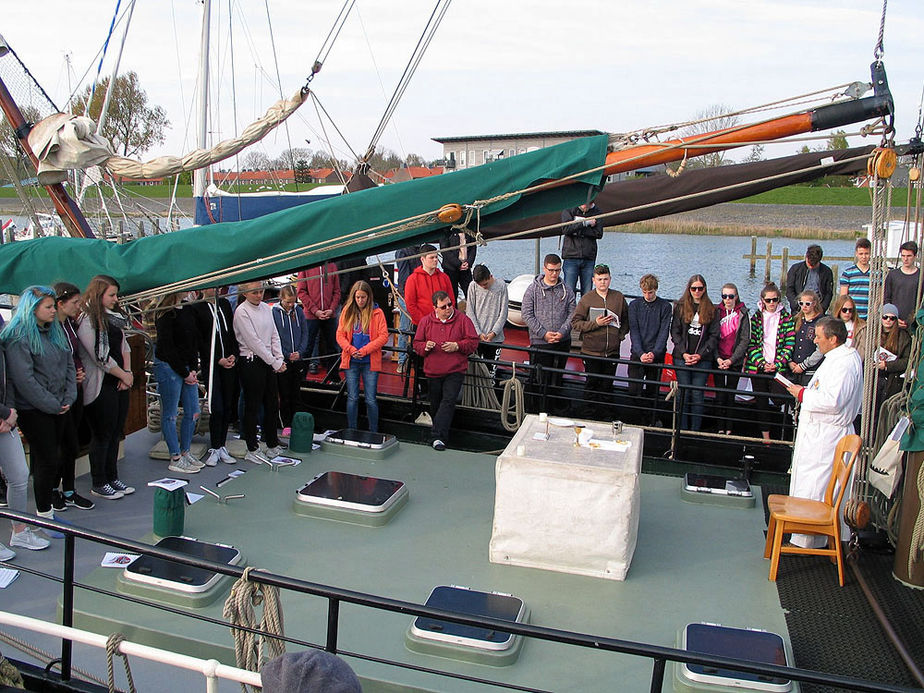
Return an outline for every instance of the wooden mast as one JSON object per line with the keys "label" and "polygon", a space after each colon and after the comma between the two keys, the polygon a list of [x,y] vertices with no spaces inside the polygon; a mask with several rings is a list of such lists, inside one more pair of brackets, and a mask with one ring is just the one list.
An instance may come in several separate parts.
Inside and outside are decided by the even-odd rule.
{"label": "wooden mast", "polygon": [[[62,184],[53,184],[44,186],[50,197],[56,210],[70,235],[77,238],[94,238],[95,236],[85,218],[74,201],[68,194]],[[11,126],[19,143],[37,171],[40,162],[30,146],[27,139],[31,125],[26,121],[2,79],[0,79],[0,107]]]}

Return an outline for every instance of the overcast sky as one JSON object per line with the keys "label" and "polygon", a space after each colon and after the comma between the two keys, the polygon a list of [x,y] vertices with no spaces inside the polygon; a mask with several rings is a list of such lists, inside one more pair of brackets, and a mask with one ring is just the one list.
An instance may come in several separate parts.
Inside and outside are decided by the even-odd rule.
{"label": "overcast sky", "polygon": [[[440,157],[443,149],[431,137],[583,129],[620,132],[689,119],[714,104],[745,108],[853,81],[867,81],[880,23],[881,0],[650,0],[643,2],[592,0],[454,0],[380,144],[404,154],[414,152],[428,159]],[[313,87],[354,150],[364,151],[436,0],[359,0]],[[276,71],[287,95],[302,85],[343,0],[267,0],[276,49],[274,58],[264,3],[257,0],[231,0],[237,129],[262,113],[278,94]],[[193,145],[189,122],[195,90],[202,3],[192,0],[137,0],[120,71],[135,70],[152,102],[164,107],[172,124],[165,145],[145,155],[182,154]],[[78,80],[92,79],[117,0],[46,0],[40,3],[4,3],[0,32],[61,108]],[[914,133],[924,82],[924,1],[890,0],[885,31],[885,63],[896,104],[898,141],[905,141]],[[213,134],[223,139],[235,133],[227,0],[213,0],[213,91],[218,97]],[[272,157],[290,145],[326,148],[313,107],[307,102],[288,124],[266,139],[261,148]],[[111,43],[102,74],[110,74],[122,28]],[[796,152],[801,143],[774,148],[772,154]],[[344,143],[334,141],[338,156],[349,158]]]}

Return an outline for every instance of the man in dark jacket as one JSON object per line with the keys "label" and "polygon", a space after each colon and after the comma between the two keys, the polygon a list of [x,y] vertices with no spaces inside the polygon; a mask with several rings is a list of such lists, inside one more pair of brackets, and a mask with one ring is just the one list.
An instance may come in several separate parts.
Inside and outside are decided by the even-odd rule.
{"label": "man in dark jacket", "polygon": [[564,261],[564,282],[575,295],[578,278],[580,278],[582,295],[592,290],[592,273],[597,254],[597,240],[603,236],[603,222],[591,217],[601,214],[601,210],[592,201],[571,209],[562,211],[561,222],[572,222],[563,228],[562,257]]}
{"label": "man in dark jacket", "polygon": [[417,246],[409,246],[395,251],[396,264],[398,273],[397,282],[399,293],[399,309],[400,313],[399,322],[399,335],[397,344],[399,352],[397,374],[403,374],[406,368],[408,342],[412,339],[408,336],[414,327],[404,299],[407,281],[414,270],[420,264],[418,259],[414,257],[418,251]]}
{"label": "man in dark jacket", "polygon": [[661,370],[657,365],[664,362],[672,314],[671,302],[657,296],[658,280],[654,274],[646,274],[640,280],[639,284],[643,297],[634,299],[628,307],[631,347],[630,357],[633,361],[628,365],[629,393],[633,398],[643,394],[644,400],[651,405],[651,422],[655,421],[657,397],[660,386]]}
{"label": "man in dark jacket", "polygon": [[834,285],[833,272],[828,266],[821,262],[823,255],[822,248],[815,243],[807,247],[804,261],[796,263],[788,270],[787,277],[786,295],[793,314],[799,312],[798,297],[805,289],[813,290],[821,298],[821,312],[826,313],[833,297]]}
{"label": "man in dark jacket", "polygon": [[470,355],[476,351],[479,343],[479,337],[471,320],[466,315],[455,310],[449,294],[444,291],[436,291],[432,296],[433,311],[423,317],[417,327],[413,345],[415,352],[423,358],[423,368],[429,384],[430,412],[432,420],[431,445],[437,451],[445,450],[457,400],[461,390]]}
{"label": "man in dark jacket", "polygon": [[463,233],[459,233],[451,229],[440,241],[442,264],[442,270],[449,278],[452,289],[451,295],[455,301],[458,297],[459,287],[468,299],[468,289],[472,280],[472,268],[474,267],[477,250],[477,245],[464,245],[470,242]]}

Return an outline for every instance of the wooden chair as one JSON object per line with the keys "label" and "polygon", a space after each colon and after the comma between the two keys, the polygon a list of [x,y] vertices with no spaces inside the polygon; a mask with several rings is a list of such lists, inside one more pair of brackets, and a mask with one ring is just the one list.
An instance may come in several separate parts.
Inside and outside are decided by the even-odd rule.
{"label": "wooden chair", "polygon": [[[781,553],[792,554],[826,555],[836,562],[840,587],[844,585],[843,566],[843,554],[841,541],[839,512],[862,441],[859,436],[851,434],[844,437],[839,441],[834,457],[832,474],[823,501],[773,494],[768,497],[768,507],[770,512],[764,558],[771,558],[769,580],[776,581]],[[827,548],[805,548],[793,546],[782,546],[783,534],[794,533],[828,536]]]}

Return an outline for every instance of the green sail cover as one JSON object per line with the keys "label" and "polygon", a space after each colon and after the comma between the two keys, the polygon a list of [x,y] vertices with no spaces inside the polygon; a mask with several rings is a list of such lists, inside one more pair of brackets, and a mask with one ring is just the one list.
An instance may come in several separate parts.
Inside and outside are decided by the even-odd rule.
{"label": "green sail cover", "polygon": [[[134,240],[122,245],[98,239],[46,238],[12,243],[0,247],[0,293],[20,293],[26,286],[64,280],[83,286],[96,274],[108,274],[120,281],[122,294],[132,294],[194,279],[195,287],[227,284],[279,275],[332,258],[405,246],[412,240],[430,237],[446,224],[438,221],[394,226],[397,222],[436,210],[448,203],[468,204],[529,187],[536,182],[579,174],[573,184],[493,202],[482,208],[482,223],[500,223],[575,206],[586,201],[589,189],[602,183],[602,171],[587,172],[604,164],[607,136],[584,138],[457,172],[361,191],[288,209],[253,220],[223,223]],[[378,232],[357,233],[389,224]],[[243,269],[239,266],[258,261]]]}

